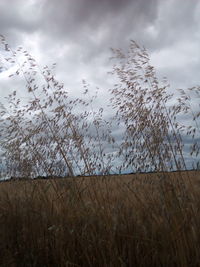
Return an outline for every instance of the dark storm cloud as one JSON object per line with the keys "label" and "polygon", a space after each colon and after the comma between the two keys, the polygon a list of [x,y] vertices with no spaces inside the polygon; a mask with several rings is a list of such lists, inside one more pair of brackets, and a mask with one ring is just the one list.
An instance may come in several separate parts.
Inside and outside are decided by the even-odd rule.
{"label": "dark storm cloud", "polygon": [[111,47],[123,47],[131,37],[136,37],[140,31],[148,25],[154,22],[157,16],[158,4],[158,0],[140,1],[127,0],[123,1],[106,0],[100,1],[95,0],[75,1],[59,1],[59,5],[56,1],[45,1],[45,5],[43,5],[44,15],[42,19],[41,28],[45,37],[49,40],[52,45],[57,39],[61,43],[69,42],[72,46],[75,45],[83,47],[84,52],[82,56],[84,60],[88,60],[101,54],[106,52]]}
{"label": "dark storm cloud", "polygon": [[103,77],[108,70],[108,59],[111,55],[109,48],[127,48],[130,40],[133,39],[137,41],[148,49],[153,57],[153,63],[160,71],[162,76],[169,76],[172,84],[179,87],[184,83],[188,85],[190,81],[194,81],[198,84],[198,76],[197,72],[200,62],[200,52],[198,44],[200,41],[200,23],[199,19],[200,3],[196,0],[192,1],[172,0],[168,1],[154,0],[75,0],[31,0],[27,1],[23,0],[0,0],[0,33],[5,35],[12,46],[22,45],[37,57],[41,59],[42,64],[58,63],[57,73],[60,78],[66,80],[70,86],[74,81],[79,82],[83,78],[91,78],[91,82],[96,81],[99,86],[104,85],[109,79]]}
{"label": "dark storm cloud", "polygon": [[4,34],[7,38],[9,43],[13,46],[22,45],[31,52],[36,59],[41,58],[41,65],[58,62],[57,73],[58,77],[66,83],[67,87],[78,87],[82,78],[86,78],[90,82],[103,87],[109,86],[110,77],[105,76],[110,69],[108,60],[111,55],[109,48],[127,48],[129,43],[130,39],[134,39],[149,50],[153,59],[152,63],[157,67],[161,76],[168,76],[172,85],[179,87],[186,83],[188,87],[191,80],[198,84],[198,73],[200,58],[200,52],[198,42],[200,42],[200,22],[199,20],[200,4],[198,0],[192,1],[172,0],[168,1],[154,0],[75,0],[31,0],[27,1],[23,0],[0,0],[0,33]]}
{"label": "dark storm cloud", "polygon": [[37,32],[40,36],[43,47],[48,50],[60,43],[62,45],[67,42],[73,46],[77,45],[82,47],[84,51],[83,59],[86,60],[92,56],[96,56],[103,52],[110,47],[125,47],[130,39],[135,39],[151,50],[160,49],[171,46],[175,43],[181,41],[189,36],[193,35],[193,38],[198,38],[199,21],[198,16],[199,0],[191,1],[173,0],[168,1],[154,0],[90,0],[61,0],[57,1],[53,0],[31,0],[27,1],[23,0],[0,0],[0,32],[4,34],[8,37],[9,41],[15,44],[23,38],[21,34],[29,34],[31,39],[31,34]]}
{"label": "dark storm cloud", "polygon": [[[156,13],[157,9],[157,0],[150,0],[148,1],[144,0],[140,1],[126,0],[122,1],[106,0],[101,1],[95,0],[62,1],[59,1],[59,5],[55,0],[46,1],[46,3],[43,7],[45,10],[45,16],[43,21],[46,27],[46,29],[49,33],[53,31],[53,34],[58,35],[63,38],[68,38],[69,35],[75,36],[86,33],[88,33],[84,31],[96,31],[102,26],[106,27],[113,30],[113,34],[119,30],[123,28],[125,31],[123,35],[125,35],[127,31],[133,30],[137,28],[142,26],[143,23],[150,21],[155,18]],[[112,25],[115,28],[111,28]]]}
{"label": "dark storm cloud", "polygon": [[105,52],[107,47],[122,47],[127,46],[127,42],[131,39],[135,39],[148,48],[153,50],[171,46],[177,42],[181,41],[189,36],[194,38],[196,33],[198,33],[199,24],[198,13],[199,2],[181,1],[180,0],[174,1],[142,0],[138,1],[134,0],[127,0],[121,1],[107,0],[99,1],[97,0],[59,1],[59,5],[55,0],[45,1],[43,8],[43,15],[40,27],[43,33],[43,37],[50,38],[51,42],[58,40],[63,43],[67,41],[73,44],[81,44],[85,51],[85,58],[96,55],[101,52]]}

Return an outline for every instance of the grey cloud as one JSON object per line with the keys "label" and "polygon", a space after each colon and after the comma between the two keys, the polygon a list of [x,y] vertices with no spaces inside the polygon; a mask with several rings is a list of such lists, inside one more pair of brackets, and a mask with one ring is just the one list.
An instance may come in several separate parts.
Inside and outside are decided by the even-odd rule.
{"label": "grey cloud", "polygon": [[0,33],[4,35],[8,41],[10,45],[14,46],[15,47],[20,44],[22,43],[23,35],[24,34],[31,34],[38,30],[40,25],[40,15],[39,8],[41,5],[41,3],[36,6],[36,2],[35,4],[27,1],[21,0],[10,0],[12,1],[1,0],[0,3]]}
{"label": "grey cloud", "polygon": [[195,37],[194,33],[198,31],[199,26],[198,23],[198,19],[196,15],[196,11],[200,6],[198,1],[193,1],[191,5],[190,1],[173,0],[171,1],[167,1],[162,5],[160,7],[160,15],[155,25],[158,31],[157,38],[157,45],[161,47],[165,47],[170,46],[176,42],[181,42],[185,37],[187,40],[190,35],[193,39]]}
{"label": "grey cloud", "polygon": [[[51,0],[46,2],[46,5],[43,6],[46,15],[45,19],[51,26],[55,25],[54,31],[55,29],[57,33],[60,33],[65,39],[70,32],[75,33],[75,31],[81,32],[84,28],[84,26],[88,26],[88,28],[95,30],[98,26],[107,22],[120,18],[122,25],[127,19],[127,12],[130,12],[132,16],[132,21],[129,21],[129,23],[136,22],[138,19],[138,23],[135,23],[134,28],[138,26],[140,18],[144,20],[148,21],[150,17],[154,16],[158,1],[156,0],[144,1],[146,0],[138,1],[128,0],[122,1],[106,0],[100,1],[96,0],[72,1],[65,1],[61,0],[59,6],[56,1]],[[115,32],[120,25],[115,25]],[[110,27],[109,23],[107,26]],[[49,26],[46,24],[47,28]]]}
{"label": "grey cloud", "polygon": [[63,43],[68,42],[73,46],[74,44],[82,47],[84,51],[83,60],[99,55],[104,51],[110,47],[123,47],[131,37],[136,37],[137,33],[148,24],[153,23],[157,16],[158,2],[157,0],[145,1],[133,1],[129,0],[123,1],[116,1],[112,0],[108,1],[87,0],[83,1],[78,1],[60,1],[58,6],[57,1],[47,1],[43,7],[44,11],[44,16],[41,25],[42,30],[47,39],[54,43],[58,41]]}
{"label": "grey cloud", "polygon": [[[101,95],[98,99],[100,105],[108,100],[107,89],[112,87],[113,78],[106,76],[106,72],[110,70],[111,64],[108,59],[111,55],[109,47],[127,49],[130,38],[145,46],[156,59],[154,62],[160,76],[167,76],[173,88],[185,86],[189,87],[199,83],[199,69],[200,55],[199,51],[200,35],[200,22],[199,18],[200,8],[200,2],[196,0],[191,1],[173,0],[167,1],[155,0],[44,0],[0,0],[0,33],[4,34],[13,48],[21,45],[32,53],[39,57],[41,66],[55,62],[59,63],[56,72],[59,80],[63,81],[75,97],[82,91],[81,78],[87,79],[89,83],[102,87]],[[19,95],[26,97],[23,81],[11,82],[0,78],[0,97],[4,97],[11,87],[19,91]],[[120,132],[115,131],[116,138],[120,140]],[[29,49],[29,45],[34,51],[34,52]],[[4,74],[0,73],[0,77]]]}

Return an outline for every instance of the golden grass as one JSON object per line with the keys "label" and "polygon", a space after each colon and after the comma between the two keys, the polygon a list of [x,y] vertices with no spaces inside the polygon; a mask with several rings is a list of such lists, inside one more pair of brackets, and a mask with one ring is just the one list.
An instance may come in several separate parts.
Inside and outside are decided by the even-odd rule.
{"label": "golden grass", "polygon": [[20,180],[0,183],[0,266],[197,266],[200,261],[199,253],[200,229],[200,218],[199,214],[200,202],[200,172],[196,171],[190,172],[122,175],[118,176],[84,177],[61,179],[24,181]]}
{"label": "golden grass", "polygon": [[[166,80],[160,82],[156,76],[155,68],[150,65],[150,59],[146,50],[131,40],[127,54],[119,49],[113,50],[115,63],[111,72],[117,82],[110,91],[112,115],[107,119],[103,107],[98,107],[97,93],[91,97],[88,91],[89,85],[83,82],[84,93],[82,97],[71,99],[63,84],[57,81],[51,69],[46,66],[42,70],[33,57],[20,46],[15,52],[9,46],[4,37],[0,34],[0,44],[4,47],[7,63],[18,65],[18,70],[9,76],[19,76],[24,78],[28,97],[27,103],[21,103],[17,92],[13,91],[7,98],[7,103],[0,107],[1,124],[0,143],[5,160],[6,175],[16,177],[35,177],[43,175],[54,177],[63,175],[73,177],[66,179],[32,180],[14,180],[0,183],[0,266],[119,266],[200,266],[200,230],[199,171],[180,171],[187,170],[188,155],[191,155],[191,163],[194,169],[199,169],[200,143],[199,145],[200,86],[194,87],[171,94]],[[105,176],[110,173],[126,172],[128,170],[140,172],[154,171],[154,173],[129,175]],[[180,116],[190,120],[192,125],[185,125],[179,121]],[[17,59],[19,55],[24,57],[24,63],[20,64]],[[91,176],[101,172],[104,176]],[[121,129],[119,138],[117,129]],[[177,172],[165,172],[177,169]],[[84,175],[76,178],[77,174]],[[175,104],[170,104],[172,99]]]}

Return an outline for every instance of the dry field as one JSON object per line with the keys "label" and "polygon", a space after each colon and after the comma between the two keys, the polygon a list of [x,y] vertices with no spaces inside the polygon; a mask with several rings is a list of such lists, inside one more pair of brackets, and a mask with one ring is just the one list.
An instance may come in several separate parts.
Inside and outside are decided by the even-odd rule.
{"label": "dry field", "polygon": [[8,181],[0,183],[0,266],[129,266],[200,266],[199,248],[200,244],[200,216],[199,212],[200,206],[200,171],[195,171],[166,173],[154,174],[137,174],[113,176],[81,177],[64,179],[32,180],[28,181],[22,180]]}
{"label": "dry field", "polygon": [[[155,69],[150,63],[150,58],[146,49],[131,41],[128,50],[113,49],[113,67],[110,72],[116,82],[108,91],[110,95],[109,106],[102,106],[98,98],[98,89],[91,88],[87,82],[83,81],[83,94],[74,98],[70,97],[68,90],[54,75],[54,67],[40,67],[36,61],[27,51],[20,47],[14,51],[7,42],[4,36],[0,35],[0,42],[8,65],[15,63],[18,67],[17,71],[8,76],[12,79],[24,78],[27,101],[21,101],[22,92],[13,91],[6,99],[5,104],[0,103],[0,147],[3,154],[6,175],[10,177],[38,177],[42,175],[53,177],[54,179],[22,180],[13,180],[0,183],[0,266],[39,267],[49,266],[58,267],[71,266],[100,267],[155,266],[161,267],[179,266],[183,267],[200,266],[200,172],[194,171],[161,172],[159,171],[188,170],[188,164],[199,171],[200,137],[200,86],[172,91],[166,78],[159,80]],[[129,170],[148,172],[150,170],[155,173],[133,175],[105,176],[109,173],[125,172]],[[74,177],[66,179],[55,179],[63,175]],[[92,176],[97,173],[105,174],[103,176]],[[77,173],[85,176],[76,177]]]}

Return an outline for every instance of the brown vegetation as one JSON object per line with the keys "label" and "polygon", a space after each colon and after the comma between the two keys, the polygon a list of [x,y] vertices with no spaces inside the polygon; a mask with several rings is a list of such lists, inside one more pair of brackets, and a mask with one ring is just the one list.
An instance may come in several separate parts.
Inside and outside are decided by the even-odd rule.
{"label": "brown vegetation", "polygon": [[[5,105],[1,105],[0,140],[7,166],[7,175],[14,177],[24,177],[28,178],[47,176],[53,177],[68,176],[72,178],[25,180],[15,179],[0,183],[0,266],[144,266],[199,266],[200,258],[199,254],[200,242],[199,161],[200,146],[199,135],[200,102],[195,102],[200,96],[200,87],[194,87],[187,90],[180,90],[180,95],[175,94],[176,99],[175,104],[171,103],[172,98],[167,81],[159,82],[154,69],[151,65],[147,51],[132,41],[128,53],[124,53],[120,50],[113,50],[115,63],[112,73],[117,81],[114,88],[110,90],[111,96],[111,103],[114,113],[109,120],[105,120],[103,107],[98,108],[94,105],[97,95],[91,97],[88,91],[90,86],[83,82],[85,92],[82,98],[71,99],[62,83],[58,82],[48,67],[40,68],[28,52],[20,47],[14,52],[6,42],[4,37],[0,36],[2,44],[9,55],[5,58],[8,63],[17,65],[18,69],[14,75],[25,78],[28,99],[27,103],[21,103],[16,90],[10,94]],[[129,170],[135,173],[153,171],[153,173],[107,176],[114,171],[120,173]],[[188,154],[193,160],[193,171],[187,171]],[[178,118],[183,115],[192,122],[188,125],[182,123]],[[18,54],[26,58],[22,65],[17,59]],[[120,137],[116,138],[114,131],[117,128],[121,129]],[[185,150],[184,137],[189,139],[189,146]],[[98,173],[104,176],[93,176]],[[191,94],[196,95],[192,100]]]}
{"label": "brown vegetation", "polygon": [[[199,214],[200,202],[200,172],[195,171],[191,172],[129,175],[90,177],[83,177],[63,179],[1,182],[0,187],[0,266],[6,266],[146,266],[199,266],[200,258],[199,254],[200,236],[200,218]],[[183,192],[180,177],[184,183],[186,192]]]}

